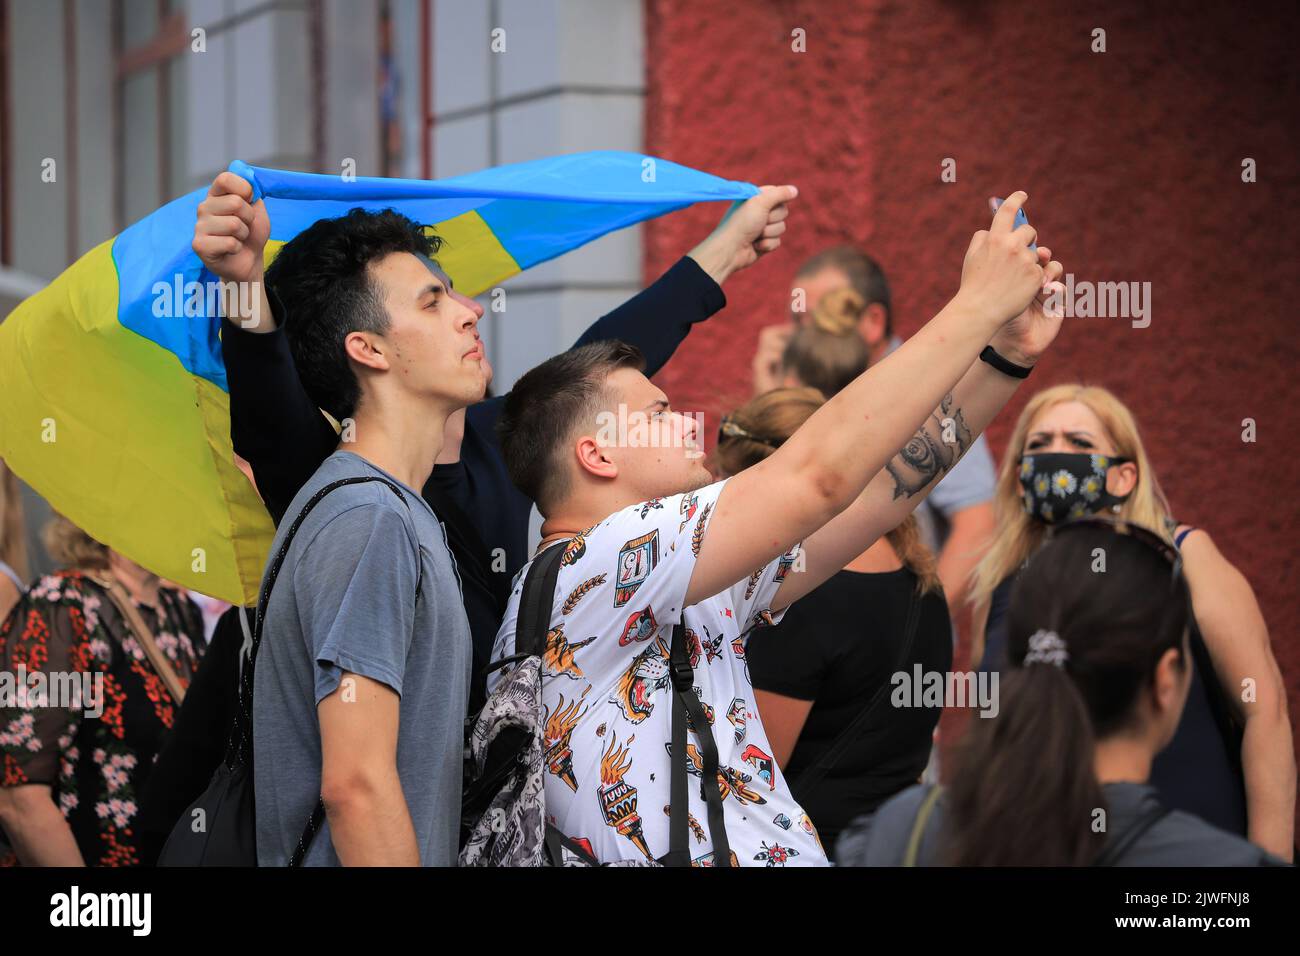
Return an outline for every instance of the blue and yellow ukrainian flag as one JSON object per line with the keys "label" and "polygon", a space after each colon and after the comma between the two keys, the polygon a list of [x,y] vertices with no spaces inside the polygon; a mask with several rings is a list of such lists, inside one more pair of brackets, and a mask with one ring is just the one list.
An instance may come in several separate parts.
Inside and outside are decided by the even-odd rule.
{"label": "blue and yellow ukrainian flag", "polygon": [[[173,201],[90,251],[0,323],[0,457],[53,506],[94,537],[155,572],[192,589],[239,603],[253,603],[273,531],[270,519],[250,485],[233,463],[227,382],[219,340],[221,322],[206,291],[213,279],[190,248],[198,205],[206,194],[205,187]],[[543,159],[436,181],[325,176],[231,164],[267,205],[271,228],[266,261],[306,226],[356,207],[396,210],[435,229],[447,241],[438,258],[461,292],[476,296],[496,283],[612,231],[700,201],[745,199],[757,192],[753,185],[723,179],[662,160],[626,152],[600,151]]]}

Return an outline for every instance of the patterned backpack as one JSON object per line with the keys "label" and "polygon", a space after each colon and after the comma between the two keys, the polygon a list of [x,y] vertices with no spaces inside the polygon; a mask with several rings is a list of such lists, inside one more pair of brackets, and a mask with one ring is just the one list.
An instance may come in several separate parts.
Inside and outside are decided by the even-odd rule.
{"label": "patterned backpack", "polygon": [[[510,667],[487,699],[468,735],[462,814],[460,866],[600,866],[590,849],[570,839],[547,821],[544,781],[548,759],[543,740],[542,670],[556,583],[566,542],[558,542],[534,560],[525,578],[516,621],[516,653],[490,665],[488,671]],[[707,728],[698,738],[704,760],[700,786],[707,804],[709,828],[717,865],[730,866],[731,855],[723,820],[717,750],[699,698],[692,690],[693,672],[675,626],[669,655],[673,677],[672,752],[685,756],[688,726]],[[689,866],[687,761],[679,756],[672,764],[670,788],[670,852],[656,861],[624,860],[610,866]]]}

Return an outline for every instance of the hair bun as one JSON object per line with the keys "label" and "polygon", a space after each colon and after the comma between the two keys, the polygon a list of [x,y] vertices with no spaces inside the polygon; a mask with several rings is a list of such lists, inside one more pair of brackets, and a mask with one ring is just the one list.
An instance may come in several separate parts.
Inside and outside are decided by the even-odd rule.
{"label": "hair bun", "polygon": [[856,334],[858,321],[866,307],[866,303],[861,295],[851,287],[845,287],[825,293],[811,313],[812,325],[819,330],[837,336],[845,336]]}

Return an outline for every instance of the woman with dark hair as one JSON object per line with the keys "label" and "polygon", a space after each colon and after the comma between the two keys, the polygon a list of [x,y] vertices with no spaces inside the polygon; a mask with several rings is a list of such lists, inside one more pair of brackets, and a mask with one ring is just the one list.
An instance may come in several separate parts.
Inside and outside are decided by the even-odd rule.
{"label": "woman with dark hair", "polygon": [[[757,706],[776,760],[828,852],[850,820],[875,810],[886,799],[918,780],[929,758],[933,733],[942,709],[935,707],[903,709],[890,707],[891,676],[900,671],[946,672],[952,660],[951,625],[933,555],[922,541],[913,515],[790,608],[780,623],[751,632],[745,651],[756,700],[735,702],[727,716],[740,740],[747,709]],[[713,462],[716,471],[733,475],[764,460],[826,401],[820,392],[811,388],[785,388],[761,395],[726,417]],[[810,826],[805,820],[787,821],[789,826]]]}
{"label": "woman with dark hair", "polygon": [[1241,838],[1164,804],[1148,781],[1154,756],[1171,741],[1187,700],[1192,670],[1189,637],[1192,609],[1178,554],[1162,537],[1138,526],[1088,517],[1062,526],[1029,561],[1013,591],[1008,614],[1008,670],[1003,673],[997,715],[975,720],[961,748],[951,788],[913,787],[882,807],[866,841],[844,837],[840,863],[876,865],[1038,866],[1121,865],[1130,866],[1279,865],[1283,862]]}
{"label": "woman with dark hair", "polygon": [[981,660],[980,671],[995,671],[1005,665],[1006,606],[1019,570],[1054,525],[1082,514],[1106,514],[1152,530],[1183,556],[1193,609],[1190,643],[1193,666],[1188,703],[1174,739],[1153,764],[1151,780],[1169,805],[1196,814],[1219,828],[1241,835],[1285,860],[1293,858],[1296,788],[1296,767],[1285,685],[1271,647],[1269,630],[1248,580],[1218,549],[1207,530],[1176,522],[1132,413],[1116,395],[1103,387],[1064,383],[1040,391],[1027,401],[1010,436],[998,479],[995,501],[996,530],[972,577],[972,660]]}

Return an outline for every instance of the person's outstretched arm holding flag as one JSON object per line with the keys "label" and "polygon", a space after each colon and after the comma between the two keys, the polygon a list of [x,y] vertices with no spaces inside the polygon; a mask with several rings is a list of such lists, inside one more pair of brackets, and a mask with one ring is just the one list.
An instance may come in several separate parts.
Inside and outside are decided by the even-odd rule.
{"label": "person's outstretched arm holding flag", "polygon": [[[482,702],[482,673],[501,618],[511,576],[527,559],[528,520],[532,503],[511,484],[494,433],[501,400],[488,399],[449,419],[438,464],[421,493],[446,525],[451,548],[462,574],[466,609],[474,636],[475,661],[471,708]],[[292,303],[285,303],[271,287],[252,301],[258,309],[240,311],[238,302],[224,312],[222,347],[230,391],[232,441],[236,452],[249,461],[268,509],[277,524],[289,500],[339,443],[339,437],[302,386],[280,323]],[[646,350],[652,372],[665,364],[696,322],[706,320],[726,303],[720,284],[779,246],[794,188],[768,186],[751,199],[734,204],[717,228],[651,286],[592,325],[576,344],[608,338],[628,339]],[[220,174],[197,212],[196,243],[215,230],[237,241],[264,234],[265,204],[252,201],[253,187],[232,172]],[[452,291],[457,301],[481,314],[481,306]],[[431,260],[429,264],[451,289],[452,281]]]}
{"label": "person's outstretched arm holding flag", "polygon": [[[261,495],[276,524],[296,490],[338,442],[338,433],[329,425],[301,386],[280,327],[285,306],[273,292],[262,291],[256,311],[227,310],[221,343],[231,394],[232,439],[236,452],[251,463]],[[716,229],[649,287],[597,321],[578,340],[574,347],[601,340],[618,339],[637,345],[646,356],[647,374],[654,375],[666,364],[693,326],[725,307],[722,283],[779,246],[793,187],[767,187],[748,201],[735,203]],[[251,202],[252,186],[231,172],[218,175],[200,212],[196,231],[213,228],[213,220],[237,218],[249,228],[266,229],[264,204]],[[452,445],[443,447],[442,462],[457,462],[464,414],[447,425]],[[443,276],[451,281],[452,296],[480,312],[482,307],[454,291],[454,277]],[[491,398],[475,407],[491,406],[493,422],[500,403]]]}

